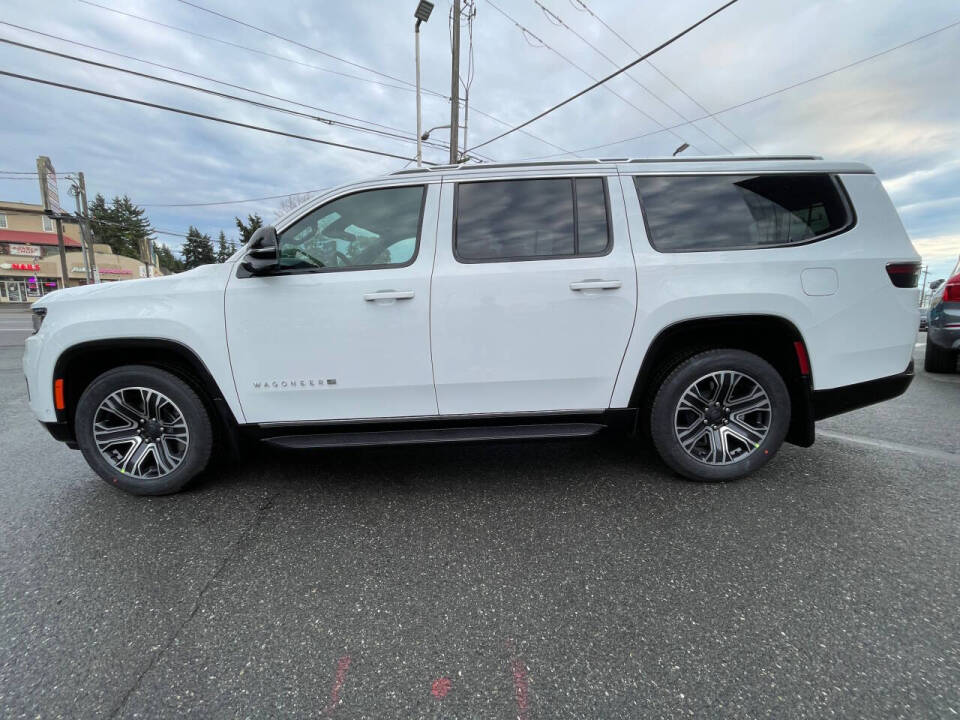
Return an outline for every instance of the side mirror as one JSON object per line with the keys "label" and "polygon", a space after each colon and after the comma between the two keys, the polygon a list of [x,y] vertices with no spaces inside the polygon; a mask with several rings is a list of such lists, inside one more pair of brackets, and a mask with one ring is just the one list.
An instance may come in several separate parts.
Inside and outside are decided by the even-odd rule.
{"label": "side mirror", "polygon": [[252,236],[248,250],[240,265],[248,272],[254,275],[266,274],[276,269],[279,264],[279,244],[275,228],[271,226],[265,226],[256,230]]}

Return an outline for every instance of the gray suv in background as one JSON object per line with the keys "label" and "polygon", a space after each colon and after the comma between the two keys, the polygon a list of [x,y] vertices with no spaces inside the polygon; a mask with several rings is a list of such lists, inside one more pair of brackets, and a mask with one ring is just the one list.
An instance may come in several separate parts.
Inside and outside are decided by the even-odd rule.
{"label": "gray suv in background", "polygon": [[929,310],[924,368],[927,372],[943,373],[955,371],[960,353],[960,259],[951,274],[950,278],[935,291],[931,299]]}

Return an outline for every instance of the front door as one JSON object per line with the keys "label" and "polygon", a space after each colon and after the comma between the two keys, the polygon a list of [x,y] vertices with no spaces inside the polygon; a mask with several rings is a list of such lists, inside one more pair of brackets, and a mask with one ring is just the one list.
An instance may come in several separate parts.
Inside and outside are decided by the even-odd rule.
{"label": "front door", "polygon": [[435,378],[439,410],[443,415],[593,410],[607,409],[634,321],[636,306],[636,274],[617,177],[567,177],[444,183],[437,257],[432,294],[432,335]]}
{"label": "front door", "polygon": [[226,288],[225,308],[228,349],[245,421],[257,423],[361,419],[437,415],[430,356],[429,315],[430,276],[434,254],[440,184],[420,184],[363,190],[340,196],[311,210],[279,232],[280,268],[271,276],[247,276],[238,265]]}

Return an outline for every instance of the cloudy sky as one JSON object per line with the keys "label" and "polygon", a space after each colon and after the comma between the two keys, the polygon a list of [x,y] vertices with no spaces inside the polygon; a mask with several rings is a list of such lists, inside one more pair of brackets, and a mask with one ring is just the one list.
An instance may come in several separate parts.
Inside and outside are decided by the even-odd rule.
{"label": "cloudy sky", "polygon": [[[527,128],[479,150],[496,161],[545,156],[586,148],[583,156],[669,156],[681,142],[691,143],[687,154],[809,153],[870,163],[884,181],[917,248],[931,267],[931,279],[947,274],[960,251],[960,24],[871,60],[719,115],[669,132],[650,133],[729,108],[855,62],[960,21],[960,5],[952,0],[741,0],[643,66]],[[0,69],[294,133],[413,157],[414,143],[319,122],[316,115],[412,137],[415,125],[412,0],[313,1],[196,0],[196,4],[255,26],[245,26],[174,0],[62,0],[5,0],[0,17],[2,38],[205,87],[308,114],[310,119],[213,96],[0,43]],[[4,112],[0,118],[1,171],[32,170],[37,155],[48,154],[60,172],[84,170],[90,194],[128,194],[147,209],[154,226],[182,234],[191,223],[214,236],[222,228],[233,236],[233,215],[257,212],[272,221],[282,200],[187,207],[176,206],[304,192],[399,169],[405,161],[290,139],[0,76]],[[592,15],[576,0],[538,0],[551,17],[532,0],[476,0],[469,145],[493,136],[579,89],[657,44],[721,4],[718,0],[672,2],[584,0]],[[422,33],[425,127],[449,123],[449,0],[441,0]],[[0,198],[37,201],[35,182],[0,178]],[[138,61],[160,64],[282,98],[272,99]],[[428,147],[425,158],[445,163],[446,152]],[[176,250],[179,238],[160,236]],[[153,24],[105,8],[149,18]],[[257,27],[301,45],[260,32]]]}

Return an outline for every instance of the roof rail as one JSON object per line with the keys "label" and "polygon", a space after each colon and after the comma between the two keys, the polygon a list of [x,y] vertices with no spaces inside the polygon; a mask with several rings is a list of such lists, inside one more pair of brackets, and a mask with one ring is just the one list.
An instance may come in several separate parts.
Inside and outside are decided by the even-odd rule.
{"label": "roof rail", "polygon": [[774,155],[762,156],[758,155],[740,156],[721,156],[658,157],[650,158],[607,158],[541,161],[526,161],[495,163],[437,165],[423,168],[413,168],[396,171],[390,175],[400,175],[453,170],[480,170],[523,167],[568,166],[599,164],[683,163],[726,162],[791,161],[810,161],[822,160],[823,156],[811,155]]}

